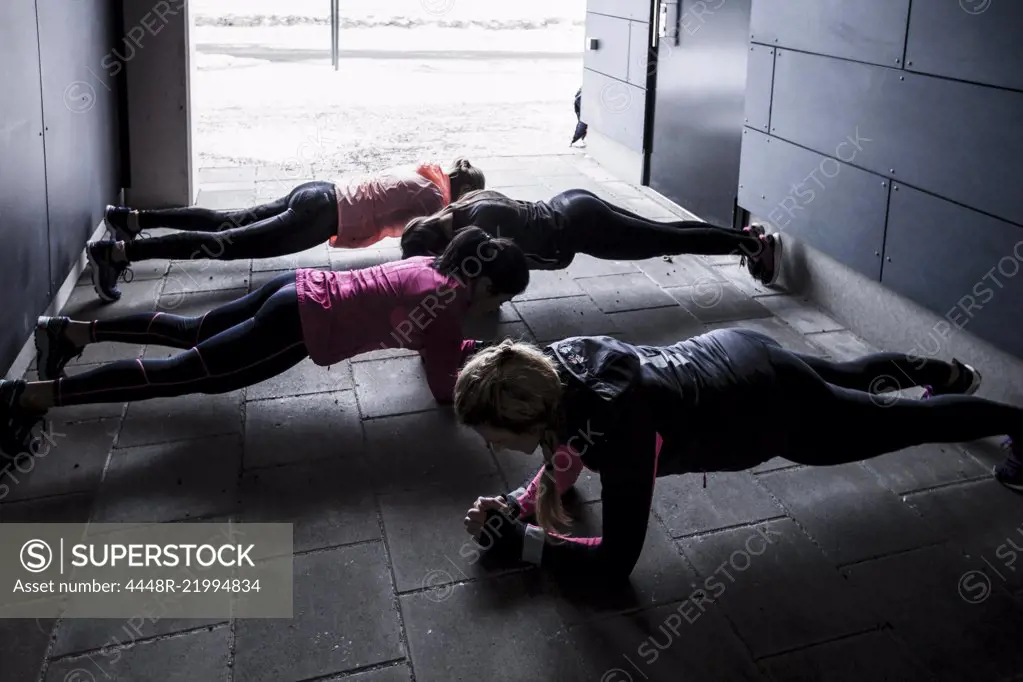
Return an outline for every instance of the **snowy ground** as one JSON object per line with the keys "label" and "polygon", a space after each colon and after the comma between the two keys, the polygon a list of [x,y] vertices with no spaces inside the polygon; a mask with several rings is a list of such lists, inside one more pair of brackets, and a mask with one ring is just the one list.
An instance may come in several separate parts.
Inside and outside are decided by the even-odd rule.
{"label": "snowy ground", "polygon": [[317,176],[363,171],[421,159],[567,152],[575,122],[571,99],[581,82],[584,2],[577,0],[554,3],[531,0],[512,4],[493,0],[402,0],[392,3],[345,0],[341,1],[340,68],[336,73],[330,65],[329,1],[191,0],[192,37],[195,48],[192,105],[200,168],[245,165],[313,165]]}

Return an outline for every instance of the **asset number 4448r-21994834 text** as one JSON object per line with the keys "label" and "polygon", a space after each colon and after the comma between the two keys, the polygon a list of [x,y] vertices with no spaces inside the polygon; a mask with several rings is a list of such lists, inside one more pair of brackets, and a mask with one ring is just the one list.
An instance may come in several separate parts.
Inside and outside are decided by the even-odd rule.
{"label": "asset number 4448r-21994834 text", "polygon": [[151,579],[149,580],[130,580],[125,587],[125,591],[136,592],[173,593],[200,593],[219,592],[242,593],[260,592],[260,580],[236,579],[189,579],[181,581],[170,579]]}

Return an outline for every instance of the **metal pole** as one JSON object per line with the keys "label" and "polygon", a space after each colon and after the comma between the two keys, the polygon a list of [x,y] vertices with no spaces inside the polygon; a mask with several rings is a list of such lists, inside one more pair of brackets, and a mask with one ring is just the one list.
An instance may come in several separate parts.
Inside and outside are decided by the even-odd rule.
{"label": "metal pole", "polygon": [[339,5],[339,0],[331,0],[331,36],[332,64],[335,71],[339,71],[339,30],[340,26]]}

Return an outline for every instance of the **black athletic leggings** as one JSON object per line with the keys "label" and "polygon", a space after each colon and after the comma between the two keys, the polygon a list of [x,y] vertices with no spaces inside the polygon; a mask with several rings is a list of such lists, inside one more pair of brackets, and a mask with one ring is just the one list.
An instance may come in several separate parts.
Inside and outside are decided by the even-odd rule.
{"label": "black athletic leggings", "polygon": [[773,370],[774,395],[763,398],[777,401],[770,423],[756,427],[778,431],[784,438],[784,457],[795,462],[812,465],[832,465],[864,460],[913,446],[931,443],[963,443],[994,436],[1023,434],[1023,408],[972,396],[956,395],[935,396],[925,400],[905,399],[891,394],[890,390],[925,385],[942,386],[949,381],[950,365],[941,361],[920,359],[897,353],[872,354],[850,362],[834,362],[785,350],[772,339],[758,334],[766,349],[767,358]]}
{"label": "black athletic leggings", "polygon": [[138,211],[140,229],[170,228],[185,231],[178,234],[132,241],[125,244],[125,255],[130,262],[154,259],[203,259],[226,260],[275,257],[300,252],[323,243],[337,234],[338,214],[335,187],[332,183],[316,181],[300,185],[287,196],[266,204],[238,211],[216,211],[197,207]]}
{"label": "black athletic leggings", "polygon": [[617,260],[639,260],[661,256],[682,254],[719,255],[738,254],[754,257],[759,254],[761,243],[757,237],[736,229],[721,227],[698,221],[661,222],[648,219],[605,201],[587,190],[573,189],[562,193],[553,198],[550,203],[567,221],[560,234],[562,252],[587,254],[600,259]]}
{"label": "black athletic leggings", "polygon": [[141,359],[117,361],[87,372],[57,380],[55,388],[55,405],[124,402],[201,393],[208,394],[225,393],[258,383],[280,374],[297,364],[308,356],[303,339],[294,273],[285,273],[244,297],[197,317],[185,317],[162,313],[143,313],[93,323],[93,340],[158,345],[188,350],[167,359]]}

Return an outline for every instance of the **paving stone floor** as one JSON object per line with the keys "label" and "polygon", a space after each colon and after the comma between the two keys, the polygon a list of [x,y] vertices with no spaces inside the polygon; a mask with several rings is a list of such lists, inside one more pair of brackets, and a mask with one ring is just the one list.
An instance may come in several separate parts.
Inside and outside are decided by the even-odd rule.
{"label": "paving stone floor", "polygon": [[[0,680],[58,682],[189,680],[403,682],[577,680],[608,682],[700,680],[828,681],[1023,680],[1023,578],[1023,502],[991,481],[987,472],[998,454],[988,446],[915,448],[860,464],[812,470],[778,459],[748,472],[659,480],[645,547],[628,592],[587,596],[536,571],[500,569],[467,553],[462,514],[478,494],[503,492],[521,481],[538,464],[526,456],[492,455],[431,400],[419,361],[406,351],[367,354],[327,370],[305,363],[277,379],[235,393],[55,410],[65,442],[18,481],[0,505],[0,521],[275,521],[295,523],[295,618],[291,620],[162,620],[130,635],[119,620],[0,621]],[[613,334],[635,342],[668,343],[710,328],[735,325],[765,330],[793,349],[843,359],[871,349],[860,338],[797,297],[755,286],[732,257],[679,257],[629,263],[579,258],[564,272],[536,273],[529,290],[471,333],[549,341],[575,334]],[[397,258],[390,243],[356,253],[316,248],[295,256],[252,262],[150,262],[139,265],[119,304],[100,306],[85,277],[65,309],[75,318],[107,317],[156,308],[179,313],[199,312],[251,290],[281,271],[299,266],[343,269]],[[493,186],[517,197],[537,199],[580,186],[656,219],[673,214],[581,155],[479,160]],[[200,204],[232,208],[283,193],[268,169],[205,170]],[[572,494],[578,534],[599,529],[601,508],[598,479],[588,474]],[[166,348],[101,344],[89,347],[74,372],[117,358],[166,356]]]}

